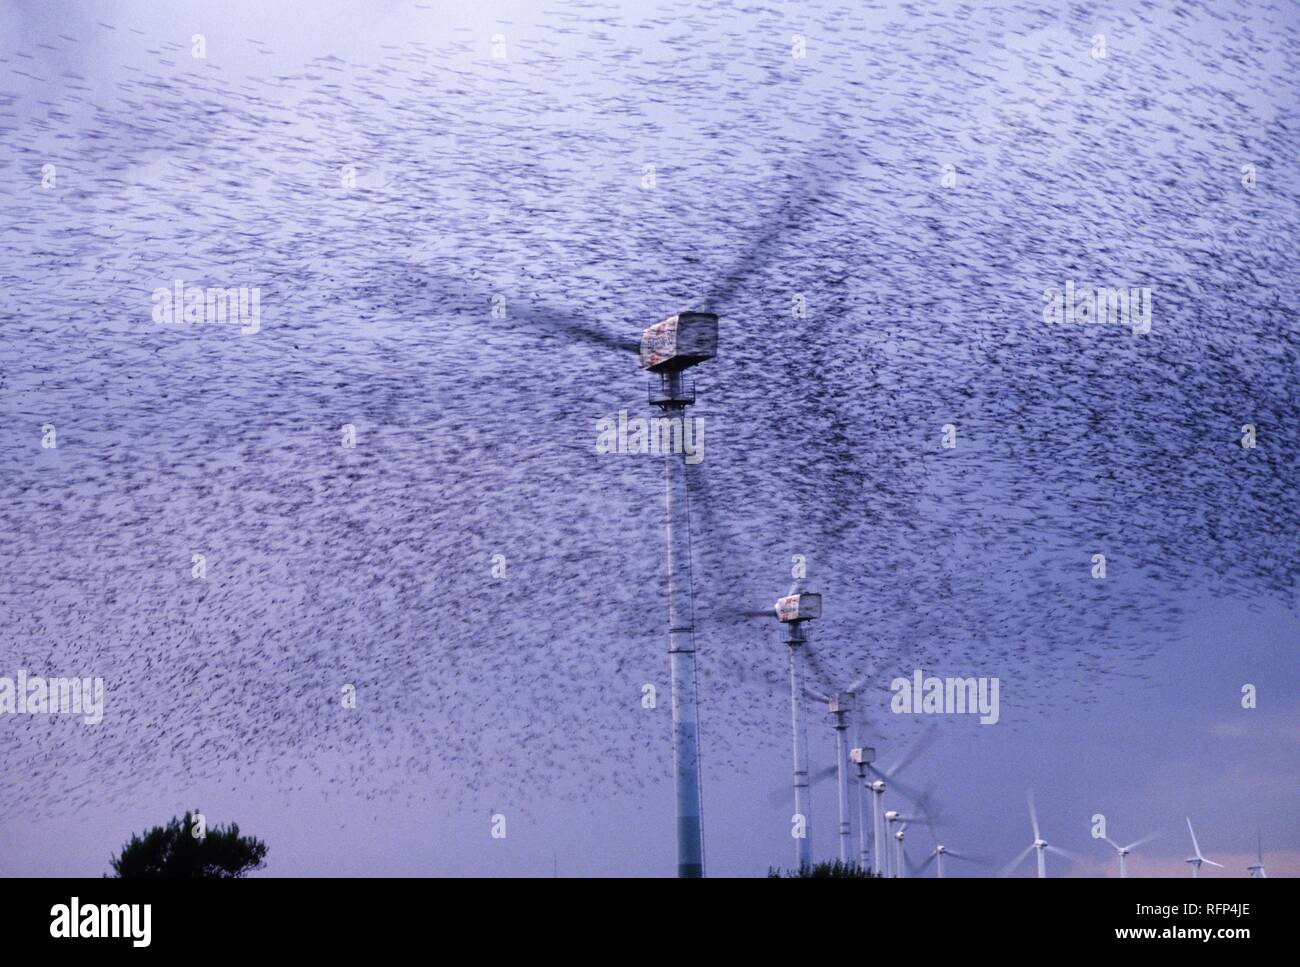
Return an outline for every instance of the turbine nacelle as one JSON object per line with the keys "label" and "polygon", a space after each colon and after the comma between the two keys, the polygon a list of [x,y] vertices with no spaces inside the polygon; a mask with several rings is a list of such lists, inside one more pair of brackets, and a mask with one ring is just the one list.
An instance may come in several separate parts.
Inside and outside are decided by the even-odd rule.
{"label": "turbine nacelle", "polygon": [[642,334],[640,348],[640,365],[648,371],[658,373],[674,373],[715,357],[717,349],[718,318],[714,313],[696,312],[683,312],[668,318],[645,329]]}
{"label": "turbine nacelle", "polygon": [[807,620],[817,619],[821,617],[821,597],[819,593],[802,592],[779,598],[774,607],[779,621],[786,623],[801,622]]}

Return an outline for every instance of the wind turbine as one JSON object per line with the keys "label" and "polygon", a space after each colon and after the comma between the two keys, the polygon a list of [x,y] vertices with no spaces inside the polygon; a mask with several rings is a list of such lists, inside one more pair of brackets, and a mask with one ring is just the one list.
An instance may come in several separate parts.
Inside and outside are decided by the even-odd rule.
{"label": "wind turbine", "polygon": [[902,878],[906,878],[907,867],[904,840],[907,823],[905,822],[894,835],[896,843],[895,862],[895,876]]}
{"label": "wind turbine", "polygon": [[1126,859],[1130,852],[1137,847],[1145,844],[1158,836],[1158,833],[1153,833],[1126,846],[1120,846],[1107,836],[1102,837],[1104,841],[1113,847],[1117,852],[1119,859],[1120,878],[1127,878],[1127,870]]}
{"label": "wind turbine", "polygon": [[[890,839],[894,837],[893,825],[899,818],[899,813],[895,810],[887,810],[884,815]],[[894,860],[887,860],[888,869],[884,875],[893,878],[899,876],[895,864],[897,857],[897,847],[894,851]],[[884,841],[878,841],[877,846],[877,862],[880,862],[882,851],[888,852],[887,847]]]}
{"label": "wind turbine", "polygon": [[[928,822],[923,816],[905,816],[894,810],[890,810],[885,813],[885,819],[888,825],[889,837],[895,841],[893,864],[889,875],[895,878],[906,878],[907,865],[905,860],[904,843],[905,834],[908,824],[915,822]],[[893,827],[896,822],[903,823],[896,832]],[[878,858],[883,846],[878,844],[877,849]]]}
{"label": "wind turbine", "polygon": [[1202,864],[1207,863],[1216,867],[1223,868],[1223,865],[1214,861],[1207,859],[1202,855],[1189,817],[1187,817],[1187,823],[1194,847],[1194,856],[1185,861],[1191,865],[1193,878],[1199,877],[1199,871]]}
{"label": "wind turbine", "polygon": [[847,729],[846,717],[852,708],[853,694],[851,690],[843,692],[838,692],[830,698],[828,705],[834,720],[834,726],[836,737],[836,760],[838,795],[839,839],[839,857],[841,862],[847,864],[850,856],[851,824],[848,811],[848,775],[846,767],[847,745],[845,733]]}
{"label": "wind turbine", "polygon": [[801,648],[806,642],[803,626],[805,621],[821,618],[821,597],[819,593],[793,592],[777,600],[775,607],[778,620],[788,626],[792,737],[794,772],[795,813],[802,825],[802,835],[796,837],[796,861],[799,870],[812,867],[809,821],[809,779],[806,723],[802,701],[803,679]]}
{"label": "wind turbine", "polygon": [[[836,734],[836,769],[838,789],[839,857],[842,863],[848,863],[851,850],[851,824],[848,802],[848,791],[849,779],[846,762],[848,752],[846,734],[848,726],[847,720],[852,711],[856,690],[866,678],[860,678],[845,689],[820,698],[825,701],[834,720],[833,728]],[[859,863],[862,868],[866,867],[866,844],[863,829],[863,802],[860,782],[858,786],[857,806],[859,833]],[[814,671],[818,671],[810,649],[805,645],[807,656]],[[855,740],[853,751],[860,754],[860,747]],[[859,763],[859,778],[863,776],[863,767]]]}
{"label": "wind turbine", "polygon": [[[690,519],[685,448],[664,447],[668,564],[669,644],[672,698],[672,719],[679,878],[704,876],[701,788],[699,777],[699,750],[694,616],[690,568]],[[641,336],[640,365],[658,378],[651,377],[650,402],[661,409],[666,420],[684,421],[686,407],[695,401],[694,388],[683,377],[684,370],[717,355],[717,316],[711,313],[682,313],[647,328]]]}
{"label": "wind turbine", "polygon": [[1265,869],[1262,858],[1262,834],[1257,834],[1257,853],[1258,863],[1247,867],[1249,873],[1251,878],[1267,878]]}
{"label": "wind turbine", "polygon": [[[666,418],[684,418],[685,407],[695,402],[694,389],[681,375],[685,369],[716,356],[718,311],[727,312],[753,279],[762,277],[763,271],[823,199],[831,182],[841,177],[822,163],[828,156],[843,161],[834,148],[853,141],[842,137],[834,124],[825,138],[812,145],[800,171],[786,177],[786,188],[727,270],[717,274],[699,302],[708,311],[680,313],[645,329],[638,340],[610,333],[599,325],[583,321],[583,313],[532,299],[516,300],[510,314],[495,314],[500,296],[462,278],[433,273],[409,258],[404,260],[397,284],[437,294],[440,309],[452,302],[475,312],[493,308],[493,322],[533,337],[549,338],[558,335],[576,344],[640,354],[641,367],[660,377],[658,386],[651,380],[650,402],[663,410]],[[665,487],[668,518],[669,621],[678,876],[701,877],[704,871],[693,603],[690,572],[689,491],[684,462],[666,449]]]}
{"label": "wind turbine", "polygon": [[1014,870],[1032,851],[1037,853],[1037,878],[1046,878],[1046,870],[1045,855],[1049,852],[1056,854],[1077,862],[1078,858],[1074,854],[1055,846],[1049,845],[1041,834],[1032,792],[1027,795],[1027,800],[1034,837],[1033,842],[1014,860],[1003,869],[1001,875],[1005,876]]}
{"label": "wind turbine", "polygon": [[935,848],[920,865],[915,868],[917,873],[925,872],[931,863],[936,863],[936,878],[944,878],[944,857],[950,857],[977,864],[983,862],[981,858],[968,854],[948,849],[945,845],[938,843]]}
{"label": "wind turbine", "polygon": [[876,777],[868,786],[873,795],[873,834],[872,839],[876,868],[876,872],[888,875],[885,870],[888,860],[888,851],[881,824],[884,792],[890,783],[894,784],[909,798],[916,802],[920,795],[896,779],[897,774],[910,763],[933,741],[936,729],[932,726],[917,737],[905,750],[893,767],[885,771],[878,770],[869,761],[864,763],[866,770]]}
{"label": "wind turbine", "polygon": [[857,816],[859,839],[859,866],[864,871],[870,869],[868,846],[864,808],[867,781],[866,776],[868,768],[875,758],[875,748],[855,745],[850,751],[850,759],[857,767],[858,774],[857,791]]}

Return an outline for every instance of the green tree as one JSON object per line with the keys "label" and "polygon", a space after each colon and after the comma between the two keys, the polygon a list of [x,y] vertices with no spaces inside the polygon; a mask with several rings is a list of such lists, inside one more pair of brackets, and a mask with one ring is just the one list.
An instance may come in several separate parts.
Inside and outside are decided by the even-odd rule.
{"label": "green tree", "polygon": [[156,826],[141,835],[133,835],[120,854],[110,859],[114,874],[117,878],[230,878],[241,877],[263,866],[268,847],[257,838],[241,836],[238,825],[232,822],[228,827],[196,828],[196,817],[187,811],[182,820],[174,818],[165,826]]}

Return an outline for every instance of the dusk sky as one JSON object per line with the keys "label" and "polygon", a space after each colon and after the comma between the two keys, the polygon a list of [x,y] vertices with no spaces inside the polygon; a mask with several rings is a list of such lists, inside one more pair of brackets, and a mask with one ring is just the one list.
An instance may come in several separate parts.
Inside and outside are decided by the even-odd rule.
{"label": "dusk sky", "polygon": [[[929,794],[930,815],[908,825],[906,854],[919,865],[938,841],[981,862],[948,861],[945,875],[996,875],[1033,840],[1026,795],[1034,796],[1054,875],[1118,876],[1115,851],[1092,835],[1098,815],[1119,844],[1159,833],[1129,858],[1130,876],[1188,876],[1190,816],[1211,876],[1244,876],[1260,848],[1269,876],[1300,874],[1300,538],[1300,327],[1295,283],[1300,245],[1300,8],[1291,3],[932,4],[520,3],[0,2],[0,876],[99,876],[129,836],[192,809],[266,840],[266,876],[672,876],[675,870],[663,456],[602,450],[599,427],[654,414],[634,348],[641,329],[682,311],[718,314],[718,356],[692,369],[703,448],[690,482],[706,873],[751,876],[793,864],[788,650],[771,605],[795,583],[823,595],[823,617],[810,623],[807,721],[813,774],[836,761],[826,694],[861,679],[853,728],[886,768],[931,727],[934,739],[898,777]],[[998,680],[998,717],[896,712],[891,682],[915,675]],[[6,710],[4,690],[19,675],[103,680],[103,721]],[[837,856],[835,781],[811,790],[813,858]],[[1064,301],[1097,290],[1125,292],[1118,319],[1094,323]],[[202,290],[196,318],[170,309],[174,294]],[[235,293],[223,322],[210,317],[214,290]]]}

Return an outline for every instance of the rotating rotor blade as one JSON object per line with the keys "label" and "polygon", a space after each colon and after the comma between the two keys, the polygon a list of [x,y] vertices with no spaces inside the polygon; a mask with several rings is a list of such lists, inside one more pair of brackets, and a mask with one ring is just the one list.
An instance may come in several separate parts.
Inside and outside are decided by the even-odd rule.
{"label": "rotating rotor blade", "polygon": [[1197,858],[1204,859],[1202,855],[1189,817],[1186,820],[1193,844],[1194,848],[1194,854]]}
{"label": "rotating rotor blade", "polygon": [[[630,353],[638,353],[640,349],[640,332],[615,333],[582,318],[582,314],[551,305],[541,300],[520,295],[509,286],[492,287],[470,284],[460,279],[427,270],[417,264],[407,262],[401,267],[406,289],[427,290],[429,305],[424,311],[431,312],[459,309],[467,311],[472,319],[480,319],[483,326],[507,328],[541,338],[551,336]],[[493,317],[494,298],[499,295],[506,297],[501,318]],[[406,311],[421,311],[418,303]],[[661,320],[647,319],[645,327]]]}
{"label": "rotating rotor blade", "polygon": [[1103,836],[1102,840],[1110,845],[1119,852],[1122,848],[1120,846],[1107,836]]}
{"label": "rotating rotor blade", "polygon": [[887,789],[893,789],[901,794],[911,802],[915,803],[924,796],[923,792],[896,778],[877,769],[872,765],[867,765],[867,771],[886,782]]}
{"label": "rotating rotor blade", "polygon": [[981,854],[971,854],[960,851],[954,851],[950,849],[945,849],[945,856],[952,857],[977,865],[987,865],[989,859]]}
{"label": "rotating rotor blade", "polygon": [[831,679],[820,662],[817,655],[812,649],[810,643],[806,642],[803,646],[807,667],[813,672],[813,676],[820,688],[827,693],[835,692]]}
{"label": "rotating rotor blade", "polygon": [[1151,841],[1158,837],[1160,835],[1158,832],[1154,832],[1122,848],[1130,851]]}
{"label": "rotating rotor blade", "polygon": [[1010,863],[1005,866],[998,874],[999,878],[1007,876],[1017,868],[1033,851],[1034,847],[1030,845]]}
{"label": "rotating rotor blade", "polygon": [[763,219],[763,226],[728,269],[720,275],[705,297],[704,304],[708,311],[720,314],[748,280],[766,267],[788,237],[792,226],[806,220],[806,216],[818,205],[831,183],[844,175],[830,173],[828,161],[836,156],[828,147],[838,140],[838,130],[833,127],[829,133],[818,140],[818,147],[812,149],[798,172],[785,175],[785,189],[777,204]]}
{"label": "rotating rotor blade", "polygon": [[1033,796],[1032,790],[1027,793],[1027,801],[1035,840],[1041,839],[1040,828]]}
{"label": "rotating rotor blade", "polygon": [[1049,845],[1044,848],[1047,852],[1055,854],[1064,858],[1077,865],[1082,865],[1086,861],[1078,854],[1066,849],[1052,845]]}
{"label": "rotating rotor blade", "polygon": [[1202,861],[1207,864],[1220,868],[1225,868],[1223,864],[1201,857]]}
{"label": "rotating rotor blade", "polygon": [[[785,784],[769,793],[769,801],[774,807],[791,801],[794,797],[794,788],[790,785]],[[837,770],[837,766],[831,765],[809,774],[809,788],[819,784],[834,775]]]}
{"label": "rotating rotor blade", "polygon": [[932,724],[916,737],[906,748],[893,767],[880,777],[888,781],[922,754],[937,739],[937,726]]}

